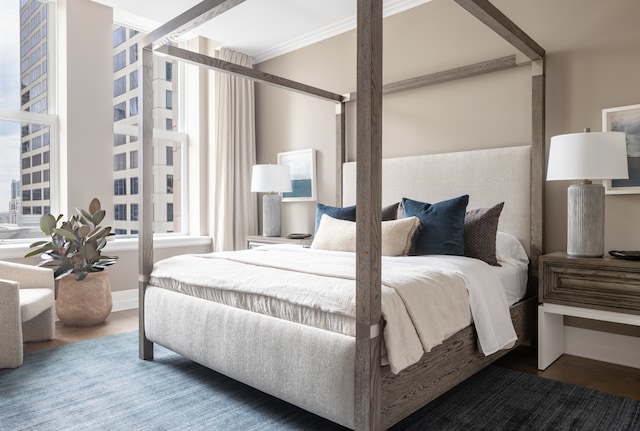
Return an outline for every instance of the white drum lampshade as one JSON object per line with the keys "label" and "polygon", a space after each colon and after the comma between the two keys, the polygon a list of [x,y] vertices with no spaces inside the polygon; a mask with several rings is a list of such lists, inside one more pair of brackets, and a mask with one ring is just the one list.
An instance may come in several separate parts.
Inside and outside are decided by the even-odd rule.
{"label": "white drum lampshade", "polygon": [[258,164],[253,166],[252,172],[251,191],[266,193],[263,197],[263,236],[272,237],[276,237],[281,236],[281,230],[282,206],[280,192],[289,192],[292,190],[289,167],[285,165]]}
{"label": "white drum lampshade", "polygon": [[585,132],[560,135],[551,138],[547,176],[547,180],[582,180],[581,184],[570,186],[568,190],[568,214],[567,253],[572,256],[599,257],[604,254],[604,186],[600,184],[593,184],[591,180],[618,179],[628,179],[628,169],[625,133],[621,132]]}

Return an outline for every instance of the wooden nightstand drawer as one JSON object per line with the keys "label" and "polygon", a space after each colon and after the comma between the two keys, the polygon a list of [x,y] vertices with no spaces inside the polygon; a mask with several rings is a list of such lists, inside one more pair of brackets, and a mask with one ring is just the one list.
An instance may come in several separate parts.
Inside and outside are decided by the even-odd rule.
{"label": "wooden nightstand drawer", "polygon": [[640,314],[640,262],[631,261],[609,258],[577,258],[569,257],[562,252],[541,256],[540,272],[539,301],[543,303],[552,303],[627,313]]}

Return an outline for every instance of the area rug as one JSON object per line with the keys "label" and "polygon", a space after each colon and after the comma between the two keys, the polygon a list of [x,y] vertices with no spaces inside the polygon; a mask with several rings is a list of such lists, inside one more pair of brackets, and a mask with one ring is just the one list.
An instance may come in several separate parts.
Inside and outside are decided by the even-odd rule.
{"label": "area rug", "polygon": [[[259,430],[342,430],[337,425],[205,368],[159,346],[155,347],[155,361],[138,360],[137,331],[27,354],[22,368],[0,370],[0,430]],[[394,430],[640,430],[640,402],[497,367],[490,366],[395,426]]]}

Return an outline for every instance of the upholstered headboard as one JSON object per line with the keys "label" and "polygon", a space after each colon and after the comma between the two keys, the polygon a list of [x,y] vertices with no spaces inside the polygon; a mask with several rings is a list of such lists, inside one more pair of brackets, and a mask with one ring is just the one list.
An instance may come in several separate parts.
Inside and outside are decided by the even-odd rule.
{"label": "upholstered headboard", "polygon": [[[398,201],[403,197],[432,203],[465,194],[469,195],[468,209],[490,207],[500,202],[505,202],[498,229],[516,236],[522,243],[526,251],[530,254],[531,220],[531,206],[530,202],[531,190],[531,146],[526,146],[512,147],[386,159],[382,160],[382,205],[388,205]],[[356,204],[356,162],[344,163],[343,176],[343,206]]]}

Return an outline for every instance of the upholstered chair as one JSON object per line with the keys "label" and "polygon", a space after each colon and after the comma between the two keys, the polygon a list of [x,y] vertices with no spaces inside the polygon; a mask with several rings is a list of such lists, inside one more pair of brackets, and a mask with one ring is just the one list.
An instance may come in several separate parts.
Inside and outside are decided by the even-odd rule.
{"label": "upholstered chair", "polygon": [[23,364],[23,342],[52,340],[55,332],[54,317],[54,289],[55,283],[52,269],[0,261],[0,368],[16,368]]}

